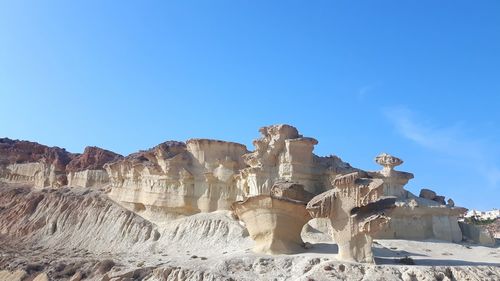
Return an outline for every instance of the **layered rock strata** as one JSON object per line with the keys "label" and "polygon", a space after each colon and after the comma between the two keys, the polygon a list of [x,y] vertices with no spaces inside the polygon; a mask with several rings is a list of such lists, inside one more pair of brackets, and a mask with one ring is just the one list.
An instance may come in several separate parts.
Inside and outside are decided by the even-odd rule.
{"label": "layered rock strata", "polygon": [[417,239],[436,239],[453,242],[458,242],[462,240],[462,234],[458,225],[458,216],[466,212],[466,209],[454,206],[454,204],[444,204],[444,196],[436,196],[435,192],[428,190],[422,190],[421,195],[423,196],[418,197],[403,188],[409,180],[413,178],[413,174],[394,170],[395,167],[402,164],[403,160],[388,154],[383,153],[375,158],[375,162],[382,166],[382,170],[368,173],[371,177],[381,179],[383,182],[384,195],[398,197],[395,203],[396,207],[391,214],[391,219],[388,226],[375,235],[376,238]]}
{"label": "layered rock strata", "polygon": [[83,154],[76,154],[67,152],[66,150],[58,147],[50,147],[33,142],[13,140],[5,138],[0,139],[0,180],[13,183],[20,183],[31,184],[36,187],[61,187],[66,185],[76,187],[101,187],[109,183],[108,175],[103,168],[103,164],[121,159],[122,156],[107,150],[96,147],[86,147]]}
{"label": "layered rock strata", "polygon": [[76,156],[69,162],[65,169],[68,177],[68,186],[77,187],[102,187],[109,184],[109,178],[107,173],[104,169],[104,164],[111,162],[117,161],[123,158],[122,156],[113,152],[96,147],[86,147],[83,153]]}
{"label": "layered rock strata", "polygon": [[304,244],[301,237],[301,232],[303,227],[311,218],[306,209],[306,204],[314,195],[304,190],[304,186],[296,183],[286,182],[279,182],[274,185],[268,195],[259,195],[250,197],[243,201],[233,203],[232,208],[239,219],[244,222],[249,232],[250,236],[255,242],[253,252],[269,254],[288,254],[300,252],[303,248]]}
{"label": "layered rock strata", "polygon": [[48,187],[46,186],[57,187],[67,185],[67,178],[65,170],[66,166],[75,155],[68,152],[64,149],[57,147],[48,147],[34,142],[13,140],[3,137],[0,141],[0,178],[5,181],[9,182],[28,183],[32,184],[37,187]]}
{"label": "layered rock strata", "polygon": [[450,241],[459,241],[463,238],[456,219],[465,209],[454,206],[453,200],[448,200],[448,204],[444,204],[444,198],[429,190],[423,190],[419,198],[403,188],[414,175],[393,169],[404,162],[400,159],[387,154],[378,155],[375,161],[383,167],[380,171],[366,172],[352,167],[336,156],[320,157],[312,153],[317,142],[314,138],[301,136],[296,128],[288,125],[273,125],[260,128],[261,137],[253,141],[255,148],[250,153],[243,144],[205,139],[192,139],[185,142],[168,141],[148,150],[134,153],[126,157],[95,147],[87,147],[83,154],[74,154],[57,147],[49,147],[31,142],[0,139],[0,181],[30,184],[37,187],[110,187],[110,197],[124,206],[156,222],[162,222],[171,218],[216,210],[230,210],[233,202],[262,195],[268,197],[275,183],[287,181],[302,185],[305,191],[315,195],[333,189],[330,179],[355,172],[365,173],[370,178],[382,181],[383,196],[397,196],[396,208],[387,227],[374,236],[378,238],[422,239],[432,238]]}
{"label": "layered rock strata", "polygon": [[494,237],[493,234],[488,231],[488,229],[478,226],[464,222],[459,222],[459,226],[465,240],[471,241],[482,245],[491,246],[495,245],[496,242]]}
{"label": "layered rock strata", "polygon": [[155,221],[160,221],[167,218],[182,215],[189,215],[200,212],[209,212],[224,209],[230,209],[230,205],[238,199],[242,198],[241,191],[236,188],[235,177],[240,169],[244,167],[242,155],[247,153],[246,147],[240,144],[215,140],[201,139],[190,139],[186,143],[173,141],[163,143],[149,150],[132,154],[118,161],[104,165],[110,178],[112,189],[110,197],[146,217]]}
{"label": "layered rock strata", "polygon": [[313,198],[307,205],[307,209],[314,218],[329,218],[333,229],[333,237],[339,248],[338,259],[348,261],[373,263],[372,242],[372,236],[386,225],[390,219],[386,214],[394,207],[395,197],[388,197],[384,196],[384,182],[380,179],[370,178],[367,173],[361,172],[356,172],[345,175],[336,177],[332,180],[334,188]]}
{"label": "layered rock strata", "polygon": [[288,181],[302,184],[307,191],[316,194],[329,188],[330,184],[327,180],[329,176],[356,170],[336,156],[318,157],[312,153],[316,140],[304,137],[298,133],[297,129],[288,125],[275,125],[261,128],[262,137],[254,141],[255,151],[249,152],[243,144],[205,139],[192,139],[185,143],[172,141],[161,144],[149,150],[132,154],[120,160],[105,165],[111,184],[112,190],[110,196],[127,207],[150,219],[158,221],[201,212],[209,212],[217,210],[229,210],[233,202],[259,195],[268,195],[275,182]]}
{"label": "layered rock strata", "polygon": [[255,151],[242,156],[247,167],[241,170],[239,175],[237,184],[239,189],[243,190],[246,196],[253,196],[263,194],[268,194],[274,183],[280,181],[287,181],[296,182],[302,184],[306,190],[312,193],[318,194],[332,187],[328,179],[332,175],[348,173],[356,170],[336,156],[320,157],[316,156],[312,152],[318,141],[312,138],[304,137],[298,133],[297,128],[287,125],[275,125],[260,128],[261,138],[254,140]]}

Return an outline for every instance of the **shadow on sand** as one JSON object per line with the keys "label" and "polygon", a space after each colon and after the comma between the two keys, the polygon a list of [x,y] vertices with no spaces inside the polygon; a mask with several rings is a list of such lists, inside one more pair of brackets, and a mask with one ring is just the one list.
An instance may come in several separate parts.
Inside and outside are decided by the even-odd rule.
{"label": "shadow on sand", "polygon": [[[415,266],[500,266],[500,263],[467,261],[458,259],[442,259],[420,258],[421,257],[427,257],[427,255],[405,251],[406,250],[392,250],[385,247],[379,248],[373,247],[373,253],[375,257],[375,264],[380,265],[401,265],[398,260],[407,256],[410,257],[418,257],[413,259]],[[305,250],[304,252],[324,254],[338,254],[338,248],[337,244],[325,242],[326,243],[312,243],[312,248]]]}
{"label": "shadow on sand", "polygon": [[[414,259],[414,266],[500,266],[500,263],[476,262],[459,260],[445,259]],[[375,263],[378,265],[402,265],[396,261],[400,258],[383,258],[375,257]]]}

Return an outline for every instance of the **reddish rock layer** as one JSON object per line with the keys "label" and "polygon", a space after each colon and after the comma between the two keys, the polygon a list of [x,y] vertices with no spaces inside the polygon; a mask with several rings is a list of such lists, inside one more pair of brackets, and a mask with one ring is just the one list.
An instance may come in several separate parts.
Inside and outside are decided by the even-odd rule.
{"label": "reddish rock layer", "polygon": [[103,165],[107,163],[112,162],[119,160],[124,157],[113,152],[96,147],[86,147],[83,154],[78,155],[71,160],[66,167],[66,172],[74,172],[86,170],[88,169],[91,170],[103,169]]}
{"label": "reddish rock layer", "polygon": [[65,171],[66,165],[76,156],[62,148],[56,147],[50,147],[33,142],[26,141],[12,140],[8,138],[0,138],[0,165],[5,165],[17,163],[40,162],[44,162],[48,164],[53,164],[56,168],[57,171]]}

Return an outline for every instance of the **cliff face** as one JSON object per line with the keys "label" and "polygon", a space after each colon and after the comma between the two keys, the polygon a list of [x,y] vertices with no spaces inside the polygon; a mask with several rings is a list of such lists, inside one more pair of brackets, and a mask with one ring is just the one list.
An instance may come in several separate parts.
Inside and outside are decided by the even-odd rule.
{"label": "cliff face", "polygon": [[122,156],[113,152],[96,147],[86,147],[83,153],[75,156],[71,161],[67,164],[66,169],[67,172],[78,172],[86,170],[102,170],[105,163],[107,163],[116,161],[123,158]]}
{"label": "cliff face", "polygon": [[15,182],[25,182],[32,183],[36,186],[40,187],[51,186],[57,187],[67,185],[67,180],[65,169],[66,165],[70,162],[75,155],[66,151],[67,150],[57,147],[48,147],[34,142],[13,140],[6,138],[0,139],[0,177],[8,181]]}
{"label": "cliff face", "polygon": [[272,125],[274,126],[263,127],[259,130],[261,134],[261,138],[254,140],[255,150],[242,156],[247,167],[241,170],[238,177],[237,184],[239,189],[243,190],[246,196],[255,196],[269,193],[271,188],[276,182],[283,181],[295,182],[304,185],[305,190],[314,194],[318,194],[332,187],[329,180],[329,177],[350,172],[357,170],[346,163],[336,156],[320,157],[313,154],[314,146],[318,143],[315,139],[308,137],[304,137],[298,133],[297,129],[288,125]]}
{"label": "cliff face", "polygon": [[214,211],[220,209],[228,209],[230,205],[241,193],[235,186],[235,176],[244,165],[241,156],[247,152],[246,147],[240,144],[213,140],[199,139],[191,139],[186,143],[171,141],[163,143],[149,150],[132,154],[121,160],[104,165],[111,180],[111,197],[144,216],[153,220],[160,220],[167,217]]}
{"label": "cliff face", "polygon": [[71,186],[101,186],[108,183],[107,173],[103,169],[103,165],[108,162],[119,160],[122,156],[112,152],[96,147],[87,147],[83,154],[75,154],[58,147],[50,147],[33,142],[14,140],[4,138],[0,140],[0,177],[3,181],[18,183],[27,183],[32,184],[36,187],[60,187],[68,185]]}
{"label": "cliff face", "polygon": [[66,167],[68,182],[68,186],[93,187],[103,187],[109,183],[109,178],[107,173],[102,166],[107,163],[117,161],[124,157],[113,152],[96,147],[86,147],[83,154],[78,155],[71,160]]}
{"label": "cliff face", "polygon": [[336,156],[318,157],[312,153],[316,140],[301,136],[295,127],[287,125],[275,125],[261,128],[262,137],[254,141],[255,151],[249,152],[243,144],[207,139],[190,139],[186,143],[170,141],[163,143],[149,150],[132,154],[118,161],[106,164],[105,168],[110,178],[112,190],[110,196],[129,208],[152,220],[160,221],[166,218],[218,210],[229,210],[232,203],[250,197],[269,193],[272,186],[278,181],[287,181],[302,184],[307,191],[315,194],[330,188],[328,177],[356,170]]}

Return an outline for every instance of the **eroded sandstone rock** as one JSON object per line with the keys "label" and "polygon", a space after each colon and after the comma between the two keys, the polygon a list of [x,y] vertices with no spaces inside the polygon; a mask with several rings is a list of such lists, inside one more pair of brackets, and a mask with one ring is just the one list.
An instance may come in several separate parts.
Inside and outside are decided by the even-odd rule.
{"label": "eroded sandstone rock", "polygon": [[306,209],[306,204],[314,195],[304,190],[304,186],[296,183],[286,182],[277,182],[271,189],[270,194],[266,195],[259,195],[248,198],[244,201],[236,202],[232,205],[234,211],[238,218],[245,223],[251,237],[256,242],[253,248],[253,252],[271,254],[287,254],[299,252],[303,249],[304,244],[301,237],[301,231],[303,227],[311,217]]}
{"label": "eroded sandstone rock", "polygon": [[65,171],[65,167],[75,155],[66,151],[67,150],[57,147],[50,147],[33,142],[25,141],[13,140],[3,137],[0,141],[0,178],[5,181],[9,182],[30,183],[37,187],[59,187],[67,184],[67,179]]}
{"label": "eroded sandstone rock", "polygon": [[108,184],[108,176],[102,165],[106,163],[118,160],[123,157],[115,153],[96,147],[87,147],[83,154],[79,154],[69,153],[64,149],[56,147],[50,147],[33,142],[25,141],[12,140],[5,138],[0,140],[0,179],[4,181],[15,183],[25,183],[32,184],[36,187],[60,187],[68,185],[75,187],[99,187]]}
{"label": "eroded sandstone rock", "polygon": [[287,181],[296,182],[302,184],[307,191],[317,194],[332,187],[328,179],[331,175],[348,173],[357,170],[336,156],[318,157],[312,153],[314,146],[318,143],[315,139],[301,136],[295,127],[288,125],[274,125],[260,128],[261,138],[254,140],[255,151],[242,156],[245,162],[248,167],[241,170],[238,179],[238,188],[244,191],[245,196],[254,196],[264,194],[268,194],[274,183],[281,181]]}
{"label": "eroded sandstone rock", "polygon": [[[4,181],[29,183],[39,187],[60,187],[66,185],[77,187],[111,187],[110,197],[131,210],[155,222],[163,222],[167,219],[203,212],[211,212],[217,210],[229,210],[233,202],[248,199],[248,204],[272,206],[281,204],[279,196],[271,192],[283,192],[272,188],[275,184],[285,181],[301,184],[304,190],[315,195],[335,188],[330,179],[357,172],[364,178],[381,183],[383,196],[397,196],[396,206],[388,226],[374,235],[381,238],[423,239],[432,238],[458,242],[462,236],[456,219],[465,209],[454,206],[452,200],[445,204],[444,198],[431,191],[423,191],[421,199],[403,188],[414,175],[394,169],[404,161],[396,157],[383,153],[374,160],[383,167],[380,171],[366,172],[352,167],[336,156],[320,157],[312,153],[317,140],[302,136],[295,127],[287,125],[273,125],[260,128],[262,136],[253,142],[256,150],[249,152],[242,144],[206,139],[194,139],[183,142],[170,141],[160,144],[149,150],[137,152],[126,157],[95,147],[87,147],[83,154],[73,154],[56,147],[49,147],[30,142],[0,139],[0,179]],[[292,193],[287,193],[285,197],[291,200]],[[269,200],[279,203],[268,204]]]}
{"label": "eroded sandstone rock", "polygon": [[393,196],[397,196],[396,207],[391,213],[391,219],[387,227],[383,229],[374,236],[378,238],[417,239],[436,239],[453,242],[459,242],[463,238],[458,224],[458,216],[464,213],[466,209],[454,206],[454,203],[446,205],[444,201],[444,196],[439,196],[433,191],[429,189],[422,189],[418,197],[403,188],[409,180],[413,178],[413,174],[393,169],[404,162],[400,159],[384,152],[375,158],[375,161],[382,166],[381,171],[369,172],[370,176],[381,179],[384,183],[384,195]]}
{"label": "eroded sandstone rock", "polygon": [[459,222],[459,226],[462,232],[463,236],[464,239],[469,240],[482,245],[491,246],[495,245],[495,239],[492,233],[490,233],[487,229],[471,224],[470,224],[463,222]]}
{"label": "eroded sandstone rock", "polygon": [[109,178],[107,173],[104,169],[104,164],[117,161],[124,157],[113,152],[96,147],[86,147],[83,153],[76,156],[69,162],[65,169],[68,177],[68,185],[74,187],[103,187],[109,183]]}
{"label": "eroded sandstone rock", "polygon": [[181,215],[188,215],[200,212],[209,212],[224,209],[230,209],[231,203],[242,197],[241,191],[236,188],[235,177],[240,169],[244,167],[242,155],[247,153],[246,147],[240,144],[215,140],[201,139],[190,139],[186,143],[173,141],[163,143],[149,150],[135,153],[115,162],[106,164],[105,168],[110,178],[112,189],[110,197],[148,218],[157,221]]}
{"label": "eroded sandstone rock", "polygon": [[330,219],[333,230],[334,241],[338,244],[339,251],[338,256],[341,260],[361,262],[373,262],[372,245],[372,236],[386,225],[390,219],[386,214],[394,207],[395,197],[388,197],[384,196],[384,180],[369,177],[367,173],[359,171],[352,173],[336,177],[332,180],[334,188],[315,197],[307,204],[307,209],[313,217],[317,218],[326,217]]}
{"label": "eroded sandstone rock", "polygon": [[263,137],[254,141],[255,151],[249,152],[244,145],[230,142],[202,139],[192,139],[185,142],[166,142],[148,150],[132,154],[122,159],[105,165],[112,186],[111,197],[131,209],[150,219],[158,221],[183,215],[229,209],[232,202],[259,195],[268,195],[273,184],[280,181],[289,181],[302,184],[309,192],[318,193],[327,189],[330,185],[327,177],[356,170],[336,156],[319,157],[311,153],[317,140],[302,137],[294,127],[287,125],[276,125],[260,128]]}

